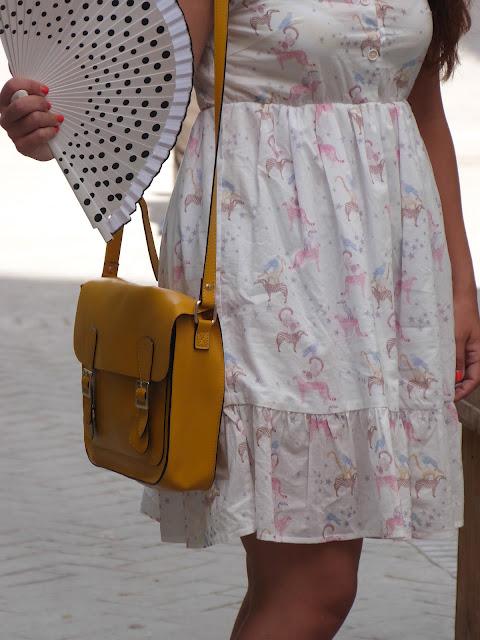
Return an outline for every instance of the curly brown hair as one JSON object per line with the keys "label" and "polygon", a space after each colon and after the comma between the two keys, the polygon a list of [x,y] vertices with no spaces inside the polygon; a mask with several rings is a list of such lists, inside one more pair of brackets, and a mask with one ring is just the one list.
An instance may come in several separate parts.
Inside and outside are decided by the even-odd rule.
{"label": "curly brown hair", "polygon": [[458,53],[458,43],[460,39],[471,27],[471,16],[470,12],[471,0],[428,0],[433,16],[433,35],[426,58],[426,64],[442,72],[442,79],[445,81],[451,77],[459,60]]}

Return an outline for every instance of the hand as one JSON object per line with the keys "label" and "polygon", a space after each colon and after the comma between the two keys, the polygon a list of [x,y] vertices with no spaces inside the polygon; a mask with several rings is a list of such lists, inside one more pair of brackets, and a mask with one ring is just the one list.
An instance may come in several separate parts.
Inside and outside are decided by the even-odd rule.
{"label": "hand", "polygon": [[[50,111],[50,104],[41,90],[41,83],[23,77],[13,77],[3,87],[0,93],[0,126],[4,128],[11,139],[14,143],[16,148],[21,154],[40,161],[47,161],[55,158],[46,142],[54,137],[58,132],[59,122],[55,114]],[[19,98],[10,104],[11,97],[19,88],[27,91],[29,95]]]}
{"label": "hand", "polygon": [[454,401],[456,402],[470,394],[480,383],[480,320],[476,293],[471,296],[461,296],[454,299],[454,314],[455,330],[456,352],[456,369],[464,372],[464,377],[455,387],[455,392]]}

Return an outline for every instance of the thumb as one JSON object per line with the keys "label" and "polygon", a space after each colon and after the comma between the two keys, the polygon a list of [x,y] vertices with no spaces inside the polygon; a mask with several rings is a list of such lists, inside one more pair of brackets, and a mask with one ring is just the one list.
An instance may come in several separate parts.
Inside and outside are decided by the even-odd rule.
{"label": "thumb", "polygon": [[9,106],[12,97],[15,92],[21,89],[26,90],[29,95],[38,95],[42,97],[46,96],[48,92],[48,88],[42,83],[32,79],[16,76],[7,81],[7,82],[3,87],[0,93],[0,108],[5,108]]}

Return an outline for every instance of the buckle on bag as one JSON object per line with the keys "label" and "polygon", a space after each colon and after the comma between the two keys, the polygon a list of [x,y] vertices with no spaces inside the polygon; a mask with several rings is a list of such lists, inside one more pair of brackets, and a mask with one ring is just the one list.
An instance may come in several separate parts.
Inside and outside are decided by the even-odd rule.
{"label": "buckle on bag", "polygon": [[[200,299],[196,301],[194,309],[194,320],[195,324],[198,324],[198,315],[199,311],[198,310],[201,303]],[[212,325],[214,324],[217,318],[217,312],[216,305],[213,310],[213,316],[211,320]]]}
{"label": "buckle on bag", "polygon": [[135,407],[141,409],[148,410],[149,406],[149,382],[137,379],[136,383],[135,400]]}
{"label": "buckle on bag", "polygon": [[95,379],[95,371],[92,371],[82,365],[82,377],[81,381],[82,387],[82,395],[90,401],[89,405],[90,419],[89,423],[90,431],[90,437],[93,438],[95,434],[96,426],[95,401],[95,391],[94,387]]}
{"label": "buckle on bag", "polygon": [[81,381],[82,385],[82,395],[89,399],[92,399],[93,394],[94,372],[90,370],[83,366],[82,367],[82,377]]}

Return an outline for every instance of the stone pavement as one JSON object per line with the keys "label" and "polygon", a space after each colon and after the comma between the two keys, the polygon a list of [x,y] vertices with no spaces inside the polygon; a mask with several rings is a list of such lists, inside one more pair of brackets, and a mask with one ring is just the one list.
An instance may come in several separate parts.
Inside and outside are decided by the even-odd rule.
{"label": "stone pavement", "polygon": [[[16,279],[0,278],[0,451],[0,637],[10,640],[136,640],[226,640],[245,590],[244,561],[240,543],[196,550],[160,543],[158,524],[139,512],[142,485],[91,465],[84,451],[79,372],[71,344],[78,283]],[[422,544],[366,539],[360,565],[360,585],[356,602],[338,640],[453,640],[457,540],[427,541]]]}

